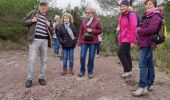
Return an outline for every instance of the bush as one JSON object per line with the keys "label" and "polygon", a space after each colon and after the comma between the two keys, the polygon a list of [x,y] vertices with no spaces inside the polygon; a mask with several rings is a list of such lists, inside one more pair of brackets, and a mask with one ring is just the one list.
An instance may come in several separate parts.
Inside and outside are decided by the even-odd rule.
{"label": "bush", "polygon": [[25,32],[24,31],[25,29],[22,23],[22,20],[26,14],[27,13],[32,9],[34,8],[34,7],[37,3],[37,1],[35,0],[1,0],[0,3],[0,16],[1,14],[0,19],[0,38],[6,40],[10,40],[14,42],[18,42],[18,40],[22,37],[23,37]]}
{"label": "bush", "polygon": [[116,55],[115,54],[115,53],[117,50],[118,45],[117,42],[117,35],[114,31],[113,33],[104,33],[102,37],[103,41],[102,39],[101,46],[101,51],[102,51],[104,56]]}
{"label": "bush", "polygon": [[169,69],[170,72],[170,65],[169,61],[170,57],[170,51],[169,53],[170,49],[170,35],[168,35],[168,37],[166,39],[165,43],[162,44],[158,46],[158,47],[155,51],[154,56],[155,62],[156,60],[156,64],[159,68],[166,69],[164,68]]}

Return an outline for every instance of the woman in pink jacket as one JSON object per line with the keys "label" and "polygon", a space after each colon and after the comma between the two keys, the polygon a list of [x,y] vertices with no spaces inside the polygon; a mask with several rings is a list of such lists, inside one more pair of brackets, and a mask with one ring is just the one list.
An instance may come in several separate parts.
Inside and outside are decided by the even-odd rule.
{"label": "woman in pink jacket", "polygon": [[120,8],[121,14],[119,18],[119,29],[118,38],[119,44],[119,48],[117,53],[120,60],[122,64],[124,69],[124,73],[120,76],[123,78],[125,78],[131,76],[132,72],[132,63],[131,56],[130,52],[131,46],[134,46],[136,38],[136,33],[137,21],[137,17],[135,13],[130,10],[129,6],[130,4],[128,0],[122,0],[122,2],[120,4]]}

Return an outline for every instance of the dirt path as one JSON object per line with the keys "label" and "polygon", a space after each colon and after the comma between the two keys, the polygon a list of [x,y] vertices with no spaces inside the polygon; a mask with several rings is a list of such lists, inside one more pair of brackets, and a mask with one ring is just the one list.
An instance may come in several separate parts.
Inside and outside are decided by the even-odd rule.
{"label": "dirt path", "polygon": [[37,83],[39,71],[39,57],[37,57],[37,61],[34,72],[33,87],[29,89],[25,88],[24,84],[26,80],[27,75],[26,74],[26,68],[28,57],[28,51],[0,51],[0,100],[170,100],[170,75],[166,74],[162,72],[156,71],[156,80],[154,90],[147,95],[139,98],[131,96],[131,91],[135,89],[137,84],[138,78],[138,67],[136,62],[133,62],[134,67],[133,70],[133,74],[131,78],[125,79],[121,79],[120,74],[122,71],[122,66],[118,63],[118,59],[115,57],[105,57],[95,58],[95,62],[94,73],[95,77],[92,79],[87,79],[87,74],[82,78],[77,78],[77,74],[79,71],[79,57],[80,49],[78,46],[75,51],[75,76],[69,76],[69,75],[62,77],[59,73],[59,58],[53,57],[52,50],[49,50],[48,66],[46,72],[47,86],[41,86]]}

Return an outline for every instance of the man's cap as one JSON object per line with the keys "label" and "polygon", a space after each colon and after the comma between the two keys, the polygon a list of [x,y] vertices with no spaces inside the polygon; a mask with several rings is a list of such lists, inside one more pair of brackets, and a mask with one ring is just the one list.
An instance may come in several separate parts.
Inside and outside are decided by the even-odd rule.
{"label": "man's cap", "polygon": [[40,0],[39,3],[40,4],[48,4],[47,0]]}

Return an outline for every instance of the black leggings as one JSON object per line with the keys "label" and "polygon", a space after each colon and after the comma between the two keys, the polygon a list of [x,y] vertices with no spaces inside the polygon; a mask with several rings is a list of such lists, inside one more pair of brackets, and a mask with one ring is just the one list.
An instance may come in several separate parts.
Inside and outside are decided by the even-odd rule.
{"label": "black leggings", "polygon": [[124,72],[128,72],[132,71],[132,63],[131,54],[130,49],[131,51],[130,43],[126,43],[124,42],[120,44],[119,48],[117,53],[120,60],[123,66],[124,70]]}

